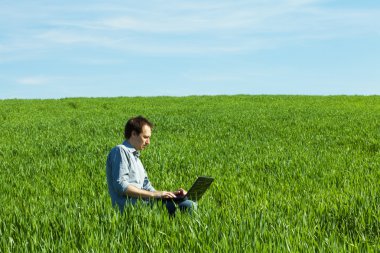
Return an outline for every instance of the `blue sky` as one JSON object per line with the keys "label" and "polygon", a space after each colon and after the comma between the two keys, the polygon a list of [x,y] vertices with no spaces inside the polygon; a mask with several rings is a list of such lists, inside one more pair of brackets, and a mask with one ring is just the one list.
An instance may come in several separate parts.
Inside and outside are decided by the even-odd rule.
{"label": "blue sky", "polygon": [[279,0],[267,1],[261,0],[239,1],[177,1],[173,0],[157,1],[80,1],[0,0],[0,99],[15,98],[109,97],[122,96],[176,96],[230,94],[298,94],[319,95],[354,94],[365,95],[380,94],[380,1]]}

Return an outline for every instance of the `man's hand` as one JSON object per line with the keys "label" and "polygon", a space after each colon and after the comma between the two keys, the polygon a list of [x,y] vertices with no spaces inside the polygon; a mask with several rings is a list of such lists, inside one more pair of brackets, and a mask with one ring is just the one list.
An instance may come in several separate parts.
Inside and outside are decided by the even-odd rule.
{"label": "man's hand", "polygon": [[187,193],[188,192],[183,189],[182,188],[178,189],[178,190],[173,192],[174,195],[175,193],[175,196],[180,197],[182,197],[186,195]]}
{"label": "man's hand", "polygon": [[154,192],[154,197],[157,198],[162,198],[167,199],[176,198],[176,196],[173,192],[163,191],[158,191]]}

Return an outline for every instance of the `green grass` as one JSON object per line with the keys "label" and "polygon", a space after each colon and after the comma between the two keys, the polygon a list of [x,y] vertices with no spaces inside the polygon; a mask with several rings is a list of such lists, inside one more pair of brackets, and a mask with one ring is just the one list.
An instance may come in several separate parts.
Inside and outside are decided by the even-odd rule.
{"label": "green grass", "polygon": [[[247,252],[251,251],[300,252],[380,252],[380,96],[234,96],[216,96],[133,98],[84,98],[52,100],[0,100],[0,200],[2,204],[0,215],[0,252],[22,252],[26,251],[45,252],[110,252]],[[192,216],[180,215],[170,221],[165,210],[156,205],[152,209],[142,206],[128,207],[123,215],[112,209],[105,178],[105,160],[110,149],[123,141],[123,128],[128,117],[143,114],[155,123],[151,146],[143,152],[141,158],[156,189],[188,188],[197,175],[214,176],[216,180],[200,202],[198,212]]]}

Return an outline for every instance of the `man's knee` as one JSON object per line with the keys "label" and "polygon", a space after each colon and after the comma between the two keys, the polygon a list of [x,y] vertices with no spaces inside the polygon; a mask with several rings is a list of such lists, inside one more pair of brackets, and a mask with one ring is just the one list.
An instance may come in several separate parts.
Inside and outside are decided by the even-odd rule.
{"label": "man's knee", "polygon": [[[196,202],[194,202],[190,200],[186,200],[178,203],[177,203],[179,208],[181,212],[186,212],[191,213],[198,208]],[[177,207],[174,201],[170,200],[164,202],[166,206],[168,212],[170,216],[175,216],[175,214]]]}
{"label": "man's knee", "polygon": [[184,212],[186,211],[191,212],[197,209],[197,203],[190,200],[187,200],[180,202],[178,205],[181,211]]}

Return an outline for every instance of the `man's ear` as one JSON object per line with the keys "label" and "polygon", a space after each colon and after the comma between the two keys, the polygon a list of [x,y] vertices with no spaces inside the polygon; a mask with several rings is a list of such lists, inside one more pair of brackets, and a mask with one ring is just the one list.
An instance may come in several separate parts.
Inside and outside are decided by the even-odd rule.
{"label": "man's ear", "polygon": [[131,136],[138,136],[137,132],[134,130],[131,132]]}

